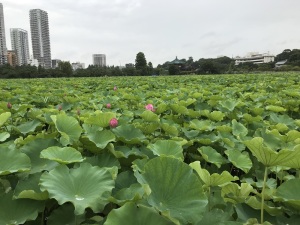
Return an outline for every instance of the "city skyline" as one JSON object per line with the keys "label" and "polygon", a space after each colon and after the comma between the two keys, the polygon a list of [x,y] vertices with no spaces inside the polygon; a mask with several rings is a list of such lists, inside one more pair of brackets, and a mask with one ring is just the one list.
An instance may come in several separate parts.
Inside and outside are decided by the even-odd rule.
{"label": "city skyline", "polygon": [[215,58],[221,55],[230,57],[243,56],[250,52],[258,52],[262,53],[270,51],[271,54],[276,55],[287,49],[300,48],[300,32],[295,28],[300,17],[297,9],[300,7],[300,1],[290,0],[288,5],[283,0],[247,1],[230,0],[225,2],[219,0],[205,1],[190,1],[184,4],[180,1],[163,1],[125,0],[112,1],[104,0],[100,2],[89,0],[81,2],[51,0],[45,1],[24,0],[19,2],[3,0],[6,20],[6,30],[11,27],[19,27],[29,31],[28,11],[33,8],[41,8],[49,13],[49,26],[51,33],[51,50],[52,58],[58,58],[64,61],[76,62],[80,61],[87,65],[92,64],[92,54],[99,52],[105,53],[107,58],[107,65],[124,65],[128,63],[133,63],[138,52],[144,52],[147,60],[152,62],[154,66],[172,60],[176,56],[181,59],[192,56],[195,60],[202,58]]}

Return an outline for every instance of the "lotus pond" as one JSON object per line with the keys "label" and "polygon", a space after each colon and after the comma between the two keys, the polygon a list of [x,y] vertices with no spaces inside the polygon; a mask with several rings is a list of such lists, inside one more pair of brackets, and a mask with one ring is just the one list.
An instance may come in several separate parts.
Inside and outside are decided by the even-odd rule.
{"label": "lotus pond", "polygon": [[0,80],[0,224],[53,225],[79,224],[128,225],[202,225],[283,224],[298,225],[300,220],[300,112],[300,74],[261,74],[253,75],[143,77],[38,79]]}

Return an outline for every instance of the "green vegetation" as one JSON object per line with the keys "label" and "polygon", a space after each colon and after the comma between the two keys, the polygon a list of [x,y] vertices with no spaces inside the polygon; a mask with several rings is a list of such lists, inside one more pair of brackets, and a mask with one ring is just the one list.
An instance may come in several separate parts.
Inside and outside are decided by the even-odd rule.
{"label": "green vegetation", "polygon": [[110,225],[138,224],[185,225],[226,225],[283,224],[298,225],[300,218],[299,172],[300,164],[300,105],[300,74],[252,75],[123,77],[40,79],[1,79],[0,115],[0,224],[51,225],[79,224]]}

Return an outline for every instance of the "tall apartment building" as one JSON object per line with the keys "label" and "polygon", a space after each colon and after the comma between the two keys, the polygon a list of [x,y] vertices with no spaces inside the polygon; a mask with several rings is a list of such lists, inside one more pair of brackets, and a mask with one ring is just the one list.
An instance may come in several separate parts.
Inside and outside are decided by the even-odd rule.
{"label": "tall apartment building", "polygon": [[19,66],[24,65],[28,65],[30,57],[29,52],[28,35],[27,31],[19,28],[11,28],[10,31],[11,38],[11,42],[12,50],[16,52],[17,58],[17,63]]}
{"label": "tall apartment building", "polygon": [[106,66],[106,55],[104,54],[93,54],[93,65],[100,66]]}
{"label": "tall apartment building", "polygon": [[47,12],[40,9],[31,9],[30,12],[30,20],[31,36],[33,53],[33,57],[38,60],[39,64],[45,68],[51,68],[51,57],[50,36],[49,31],[48,14]]}
{"label": "tall apartment building", "polygon": [[7,63],[13,67],[14,67],[18,65],[17,56],[16,52],[12,50],[7,50]]}
{"label": "tall apartment building", "polygon": [[5,30],[4,19],[3,6],[1,2],[0,4],[0,65],[6,64],[7,62],[7,52],[6,41]]}

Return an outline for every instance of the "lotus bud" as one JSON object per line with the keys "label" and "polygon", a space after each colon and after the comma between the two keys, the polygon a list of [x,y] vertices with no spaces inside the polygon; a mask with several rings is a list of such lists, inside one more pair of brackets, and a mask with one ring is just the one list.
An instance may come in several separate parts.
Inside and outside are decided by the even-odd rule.
{"label": "lotus bud", "polygon": [[9,101],[7,104],[7,108],[10,109],[12,108],[12,105]]}
{"label": "lotus bud", "polygon": [[144,109],[149,110],[153,112],[155,111],[153,105],[151,104],[149,104],[144,107],[146,108]]}
{"label": "lotus bud", "polygon": [[62,106],[60,104],[58,107],[59,112],[60,111],[62,110]]}
{"label": "lotus bud", "polygon": [[111,108],[111,104],[109,103],[107,103],[106,106],[106,108],[110,109]]}
{"label": "lotus bud", "polygon": [[117,86],[114,86],[113,90],[116,91],[117,90]]}
{"label": "lotus bud", "polygon": [[116,118],[112,118],[109,123],[110,125],[110,127],[114,128],[118,126],[118,120]]}

